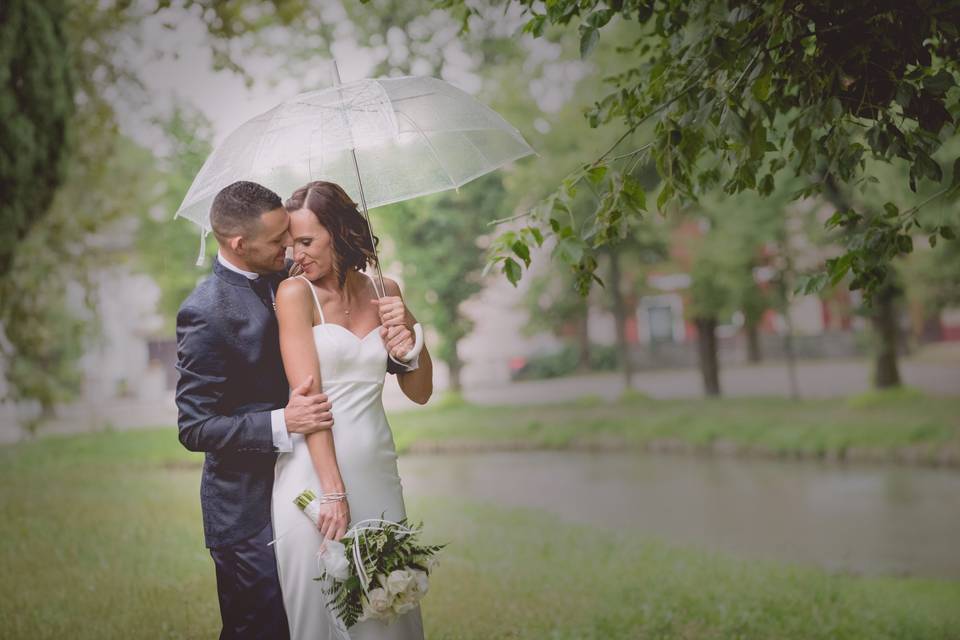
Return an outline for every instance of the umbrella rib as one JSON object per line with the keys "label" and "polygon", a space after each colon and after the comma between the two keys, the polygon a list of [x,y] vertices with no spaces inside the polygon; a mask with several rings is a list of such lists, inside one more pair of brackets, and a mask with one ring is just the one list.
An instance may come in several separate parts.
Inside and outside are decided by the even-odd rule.
{"label": "umbrella rib", "polygon": [[447,177],[451,185],[455,187],[458,186],[456,182],[447,170],[440,159],[438,154],[434,146],[428,137],[411,117],[402,111],[395,110],[396,113],[404,117],[416,130],[426,143],[438,165],[443,172]]}
{"label": "umbrella rib", "polygon": [[481,157],[486,165],[492,164],[486,156],[466,134],[466,132],[462,131],[460,133],[462,138],[466,139]]}

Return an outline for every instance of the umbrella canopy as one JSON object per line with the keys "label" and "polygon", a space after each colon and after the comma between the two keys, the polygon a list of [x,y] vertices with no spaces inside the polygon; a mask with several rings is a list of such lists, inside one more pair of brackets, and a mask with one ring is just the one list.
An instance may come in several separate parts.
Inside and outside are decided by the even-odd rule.
{"label": "umbrella canopy", "polygon": [[357,202],[363,201],[366,209],[454,188],[521,157],[534,153],[521,134],[500,116],[468,94],[437,78],[409,76],[394,78],[367,79],[301,94],[242,124],[215,149],[197,175],[175,217],[183,216],[210,231],[209,212],[213,199],[222,188],[240,179],[257,182],[284,196],[313,180],[336,182]]}

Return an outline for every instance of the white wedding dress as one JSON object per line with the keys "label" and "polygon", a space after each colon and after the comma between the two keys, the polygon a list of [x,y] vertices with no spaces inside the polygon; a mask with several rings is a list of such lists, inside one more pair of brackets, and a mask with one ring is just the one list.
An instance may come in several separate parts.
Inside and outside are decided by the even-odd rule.
{"label": "white wedding dress", "polygon": [[[316,292],[309,284],[322,321],[312,329],[319,359],[323,389],[331,401],[336,459],[345,486],[352,524],[365,519],[382,517],[397,522],[406,516],[393,437],[382,404],[382,388],[386,372],[387,354],[377,327],[360,339],[342,325],[325,322]],[[303,435],[292,434],[292,452],[279,454],[275,469],[275,479],[272,497],[272,512],[278,570],[292,640],[332,640],[343,638],[326,606],[327,596],[321,592],[324,583],[312,579],[319,576],[316,556],[322,539],[318,528],[310,523],[293,501],[305,489],[312,489],[319,497],[322,493]],[[372,619],[356,623],[349,631],[350,640],[423,640],[421,612],[418,605],[388,624]]]}

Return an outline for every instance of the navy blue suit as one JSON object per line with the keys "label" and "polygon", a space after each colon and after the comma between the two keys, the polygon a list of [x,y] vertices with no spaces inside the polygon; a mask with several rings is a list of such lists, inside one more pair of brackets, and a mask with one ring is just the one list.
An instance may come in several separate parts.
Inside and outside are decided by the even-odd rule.
{"label": "navy blue suit", "polygon": [[286,405],[289,393],[279,349],[278,328],[267,285],[275,291],[284,273],[262,276],[257,286],[243,275],[229,270],[216,261],[211,275],[201,282],[180,307],[177,318],[178,379],[176,394],[180,442],[189,450],[205,452],[200,491],[205,540],[215,563],[223,629],[221,638],[288,638],[289,632],[278,580],[274,550],[266,544],[273,537],[270,508],[276,457],[269,413]]}

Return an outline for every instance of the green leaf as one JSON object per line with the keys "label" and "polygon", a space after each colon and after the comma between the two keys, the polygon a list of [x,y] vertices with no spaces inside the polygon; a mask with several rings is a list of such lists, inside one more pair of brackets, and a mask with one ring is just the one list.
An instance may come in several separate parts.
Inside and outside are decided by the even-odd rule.
{"label": "green leaf", "polygon": [[593,27],[586,26],[588,27],[581,26],[580,55],[582,60],[583,59],[587,58],[599,41],[599,30]]}
{"label": "green leaf", "polygon": [[793,143],[797,150],[802,152],[809,146],[811,135],[811,131],[809,127],[801,127],[796,129],[793,136]]}
{"label": "green leaf", "polygon": [[661,190],[658,196],[657,201],[657,205],[658,209],[662,212],[666,204],[674,194],[674,189],[671,183],[667,183]]}
{"label": "green leaf", "polygon": [[534,227],[530,227],[530,233],[534,236],[537,246],[542,246],[544,238],[539,228]]}
{"label": "green leaf", "polygon": [[899,214],[899,209],[893,202],[887,202],[883,205],[886,212],[885,217],[890,218],[896,218]]}
{"label": "green leaf", "polygon": [[507,258],[504,262],[503,271],[510,283],[514,286],[516,286],[521,276],[521,266],[511,258]]}
{"label": "green leaf", "polygon": [[775,188],[775,180],[773,174],[766,174],[763,178],[757,188],[760,195],[767,197],[772,194]]}
{"label": "green leaf", "polygon": [[794,291],[795,294],[808,295],[814,294],[823,289],[827,281],[827,273],[819,273],[811,276],[802,276],[798,279],[798,283]]}
{"label": "green leaf", "polygon": [[568,264],[575,264],[579,262],[583,255],[583,245],[579,238],[567,237],[562,239],[557,245],[554,253],[559,256],[561,260]]}
{"label": "green leaf", "polygon": [[928,76],[923,79],[923,85],[926,90],[937,96],[943,96],[948,90],[956,85],[953,75],[942,68],[938,73],[933,76]]}
{"label": "green leaf", "polygon": [[586,172],[586,176],[594,186],[598,186],[603,180],[607,173],[608,168],[604,164],[590,169]]}
{"label": "green leaf", "polygon": [[913,241],[911,236],[907,235],[896,235],[897,248],[899,252],[904,254],[911,253],[913,249]]}
{"label": "green leaf", "polygon": [[935,234],[931,234],[928,238],[928,243],[931,248],[935,248],[937,244],[938,236]]}
{"label": "green leaf", "polygon": [[954,162],[953,166],[952,175],[952,181],[951,186],[957,186],[960,182],[960,156]]}
{"label": "green leaf", "polygon": [[492,269],[492,268],[505,259],[505,256],[496,256],[496,257],[489,259],[482,271],[481,277],[486,277]]}
{"label": "green leaf", "polygon": [[624,200],[629,206],[638,211],[644,211],[646,208],[646,194],[641,184],[629,175],[624,175],[621,191],[621,194]]}
{"label": "green leaf", "polygon": [[529,267],[531,262],[529,248],[524,242],[518,240],[513,243],[511,247],[515,255],[517,255],[524,263],[526,267]]}
{"label": "green leaf", "polygon": [[855,254],[848,252],[836,258],[826,260],[826,270],[831,286],[837,285],[849,271],[853,264]]}
{"label": "green leaf", "polygon": [[756,80],[752,86],[751,91],[754,98],[759,102],[766,102],[769,95],[771,83],[771,71],[768,69]]}
{"label": "green leaf", "polygon": [[825,221],[824,225],[826,229],[831,229],[836,227],[842,224],[844,219],[845,211],[839,210],[833,214]]}
{"label": "green leaf", "polygon": [[720,126],[726,136],[731,139],[738,142],[743,141],[746,137],[748,129],[744,119],[733,109],[728,107],[725,111],[724,115],[720,122]]}
{"label": "green leaf", "polygon": [[[522,30],[523,32],[532,34],[535,38],[542,36],[546,20],[546,16],[542,14],[538,15],[534,15],[534,17],[525,24]],[[364,2],[368,2],[371,0],[364,0]]]}
{"label": "green leaf", "polygon": [[944,225],[939,228],[940,236],[946,240],[955,240],[956,236],[954,231],[952,227]]}

